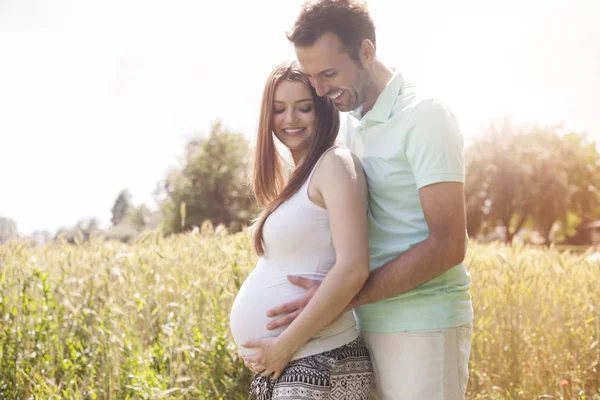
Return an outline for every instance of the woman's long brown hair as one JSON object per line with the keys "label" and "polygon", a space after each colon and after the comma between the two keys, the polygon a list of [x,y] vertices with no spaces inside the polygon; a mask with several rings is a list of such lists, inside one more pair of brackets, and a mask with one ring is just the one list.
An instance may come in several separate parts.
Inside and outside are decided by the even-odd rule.
{"label": "woman's long brown hair", "polygon": [[[263,227],[268,216],[299,190],[308,178],[312,170],[322,154],[334,144],[338,133],[340,121],[339,114],[329,97],[319,97],[310,83],[308,78],[301,71],[296,61],[279,64],[271,73],[265,85],[264,89],[253,164],[252,188],[259,206],[263,209],[253,226],[254,247],[258,255],[264,255]],[[276,148],[273,130],[273,108],[274,94],[278,84],[284,80],[302,82],[310,89],[314,103],[317,124],[307,157],[294,170],[286,183],[282,168],[283,158]]]}

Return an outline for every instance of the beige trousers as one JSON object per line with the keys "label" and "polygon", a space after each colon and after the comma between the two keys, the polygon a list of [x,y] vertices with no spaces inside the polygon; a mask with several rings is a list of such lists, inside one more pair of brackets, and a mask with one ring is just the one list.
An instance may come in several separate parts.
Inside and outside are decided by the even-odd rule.
{"label": "beige trousers", "polygon": [[386,333],[361,332],[362,337],[370,353],[374,372],[375,381],[371,396],[371,400],[464,400],[468,378],[468,365],[471,346],[472,324],[458,327],[432,330]]}

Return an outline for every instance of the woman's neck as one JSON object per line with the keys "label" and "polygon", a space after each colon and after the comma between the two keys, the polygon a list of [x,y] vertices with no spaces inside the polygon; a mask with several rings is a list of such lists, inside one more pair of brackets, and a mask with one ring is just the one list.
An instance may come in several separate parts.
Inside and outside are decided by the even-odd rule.
{"label": "woman's neck", "polygon": [[294,164],[295,167],[298,167],[308,154],[308,149],[298,149],[296,150],[290,150]]}

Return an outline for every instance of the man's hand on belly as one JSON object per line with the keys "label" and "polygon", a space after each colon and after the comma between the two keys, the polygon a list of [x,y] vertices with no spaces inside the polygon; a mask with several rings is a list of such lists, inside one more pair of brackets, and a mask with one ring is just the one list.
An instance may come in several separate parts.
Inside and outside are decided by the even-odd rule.
{"label": "man's hand on belly", "polygon": [[314,295],[321,283],[319,280],[314,280],[298,276],[288,275],[288,280],[293,284],[301,287],[307,290],[305,294],[299,298],[271,309],[267,313],[267,317],[275,317],[283,314],[290,313],[282,317],[272,321],[267,324],[267,329],[272,330],[291,323],[300,313],[309,302]]}

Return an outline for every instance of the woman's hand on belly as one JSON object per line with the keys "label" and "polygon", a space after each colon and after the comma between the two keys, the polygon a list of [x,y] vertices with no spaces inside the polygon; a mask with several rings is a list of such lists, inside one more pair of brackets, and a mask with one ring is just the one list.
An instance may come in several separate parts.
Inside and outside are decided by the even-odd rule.
{"label": "woman's hand on belly", "polygon": [[286,340],[282,340],[279,336],[250,340],[244,343],[243,347],[255,349],[258,353],[253,356],[246,356],[245,360],[251,364],[254,372],[266,377],[273,375],[271,379],[277,379],[281,374],[290,361],[293,355],[297,349],[292,347]]}

